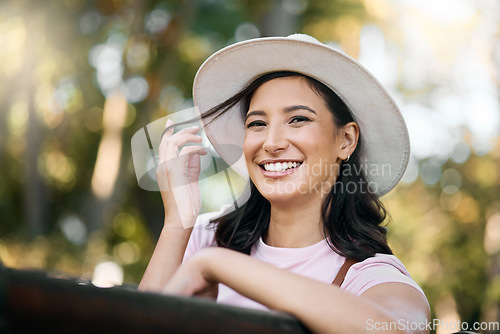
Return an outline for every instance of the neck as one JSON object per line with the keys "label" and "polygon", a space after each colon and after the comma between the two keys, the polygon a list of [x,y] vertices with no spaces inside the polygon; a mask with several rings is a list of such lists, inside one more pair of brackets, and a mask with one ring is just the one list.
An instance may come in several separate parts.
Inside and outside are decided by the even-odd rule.
{"label": "neck", "polygon": [[269,227],[267,232],[263,237],[264,242],[268,245],[273,247],[296,248],[306,247],[316,243],[324,239],[322,228],[321,209],[322,201],[315,200],[301,203],[289,203],[285,204],[275,203],[271,203],[271,213]]}

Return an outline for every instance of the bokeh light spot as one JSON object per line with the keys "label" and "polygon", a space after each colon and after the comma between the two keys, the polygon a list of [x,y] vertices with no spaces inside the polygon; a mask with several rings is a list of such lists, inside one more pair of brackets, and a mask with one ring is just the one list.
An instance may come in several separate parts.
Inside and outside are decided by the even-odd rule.
{"label": "bokeh light spot", "polygon": [[298,15],[304,12],[306,9],[308,5],[308,0],[283,0],[283,9],[290,14],[294,15]]}
{"label": "bokeh light spot", "polygon": [[493,255],[500,251],[500,212],[496,212],[489,217],[486,224],[484,245],[485,249],[488,254]]}
{"label": "bokeh light spot", "polygon": [[136,103],[140,102],[146,98],[148,94],[149,90],[149,86],[145,78],[138,76],[133,77],[129,78],[125,81],[124,87],[125,85],[125,94],[128,102],[132,103]]}
{"label": "bokeh light spot", "polygon": [[235,35],[235,40],[238,41],[243,41],[249,39],[257,38],[260,37],[260,32],[258,28],[254,25],[250,23],[244,23],[240,25],[236,28]]}
{"label": "bokeh light spot", "polygon": [[124,275],[123,270],[121,266],[115,262],[111,261],[107,261],[98,264],[94,269],[92,280],[92,284],[98,287],[104,288],[122,284]]}
{"label": "bokeh light spot", "polygon": [[135,263],[139,260],[140,256],[140,250],[138,246],[135,242],[129,241],[125,241],[127,242],[122,242],[116,245],[113,249],[113,255],[121,264],[127,265]]}
{"label": "bokeh light spot", "polygon": [[422,163],[421,170],[421,174],[422,181],[428,185],[433,185],[437,183],[440,179],[441,177],[441,165],[435,161],[433,160],[427,160]]}
{"label": "bokeh light spot", "polygon": [[60,220],[59,225],[65,237],[72,243],[76,245],[82,245],[86,240],[87,234],[87,230],[85,225],[78,216],[72,215],[68,215]]}
{"label": "bokeh light spot", "polygon": [[98,12],[93,11],[85,14],[80,18],[80,31],[85,35],[91,34],[97,31],[101,22],[101,17]]}
{"label": "bokeh light spot", "polygon": [[29,114],[29,107],[25,100],[19,99],[13,104],[9,113],[8,118],[8,126],[9,130],[12,134],[17,136],[22,135],[26,131],[28,122]]}
{"label": "bokeh light spot", "polygon": [[137,224],[134,218],[131,214],[124,212],[120,212],[114,217],[112,225],[115,232],[119,235],[124,238],[129,238],[135,233],[137,228]]}
{"label": "bokeh light spot", "polygon": [[454,210],[454,212],[459,219],[464,223],[479,223],[479,206],[476,200],[471,197],[467,195],[462,194],[462,199],[459,205]]}
{"label": "bokeh light spot", "polygon": [[148,32],[152,34],[156,34],[161,32],[165,30],[168,26],[171,20],[171,16],[169,12],[165,9],[156,9],[147,15],[145,22],[146,21],[145,27]]}
{"label": "bokeh light spot", "polygon": [[448,211],[452,211],[456,209],[457,209],[460,204],[462,197],[461,192],[457,190],[454,189],[452,190],[448,188],[456,188],[453,186],[448,186],[441,192],[440,197],[440,204],[443,209]]}
{"label": "bokeh light spot", "polygon": [[441,185],[442,189],[448,189],[446,188],[452,189],[449,187],[453,187],[458,190],[461,186],[462,182],[462,178],[460,174],[456,169],[450,168],[444,171],[441,178]]}

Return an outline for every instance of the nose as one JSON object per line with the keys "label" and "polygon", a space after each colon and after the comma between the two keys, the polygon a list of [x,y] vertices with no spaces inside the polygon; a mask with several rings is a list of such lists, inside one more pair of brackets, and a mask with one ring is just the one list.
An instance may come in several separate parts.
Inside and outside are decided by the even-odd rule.
{"label": "nose", "polygon": [[267,135],[263,144],[263,148],[267,153],[271,154],[275,154],[285,150],[289,147],[289,142],[286,137],[284,130],[277,126],[269,126],[268,128]]}

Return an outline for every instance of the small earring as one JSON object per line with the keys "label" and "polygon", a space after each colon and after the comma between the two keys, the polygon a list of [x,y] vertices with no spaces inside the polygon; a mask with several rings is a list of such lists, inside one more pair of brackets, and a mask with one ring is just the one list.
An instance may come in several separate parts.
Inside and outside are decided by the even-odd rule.
{"label": "small earring", "polygon": [[348,156],[344,161],[344,162],[348,162],[350,158],[350,155],[348,155]]}

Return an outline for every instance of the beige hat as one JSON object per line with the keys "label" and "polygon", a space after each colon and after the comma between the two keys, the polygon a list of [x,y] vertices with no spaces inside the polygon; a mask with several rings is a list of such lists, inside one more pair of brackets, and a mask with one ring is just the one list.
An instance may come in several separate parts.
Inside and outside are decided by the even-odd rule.
{"label": "beige hat", "polygon": [[[279,71],[291,71],[301,73],[320,81],[334,91],[349,108],[359,126],[363,139],[363,150],[360,155],[361,165],[373,191],[380,196],[391,190],[400,180],[408,164],[410,149],[407,127],[400,111],[392,98],[377,79],[355,60],[343,53],[328,46],[305,34],[296,34],[286,37],[275,37],[251,39],[228,46],[215,53],[206,60],[199,69],[195,77],[193,89],[194,103],[201,114],[236,94],[257,78],[267,73]],[[243,155],[235,157],[235,150],[228,148],[234,145],[242,146],[245,132],[244,121],[237,106],[209,124],[204,119],[204,125],[207,136],[220,156],[239,174],[248,179],[248,175]]]}

